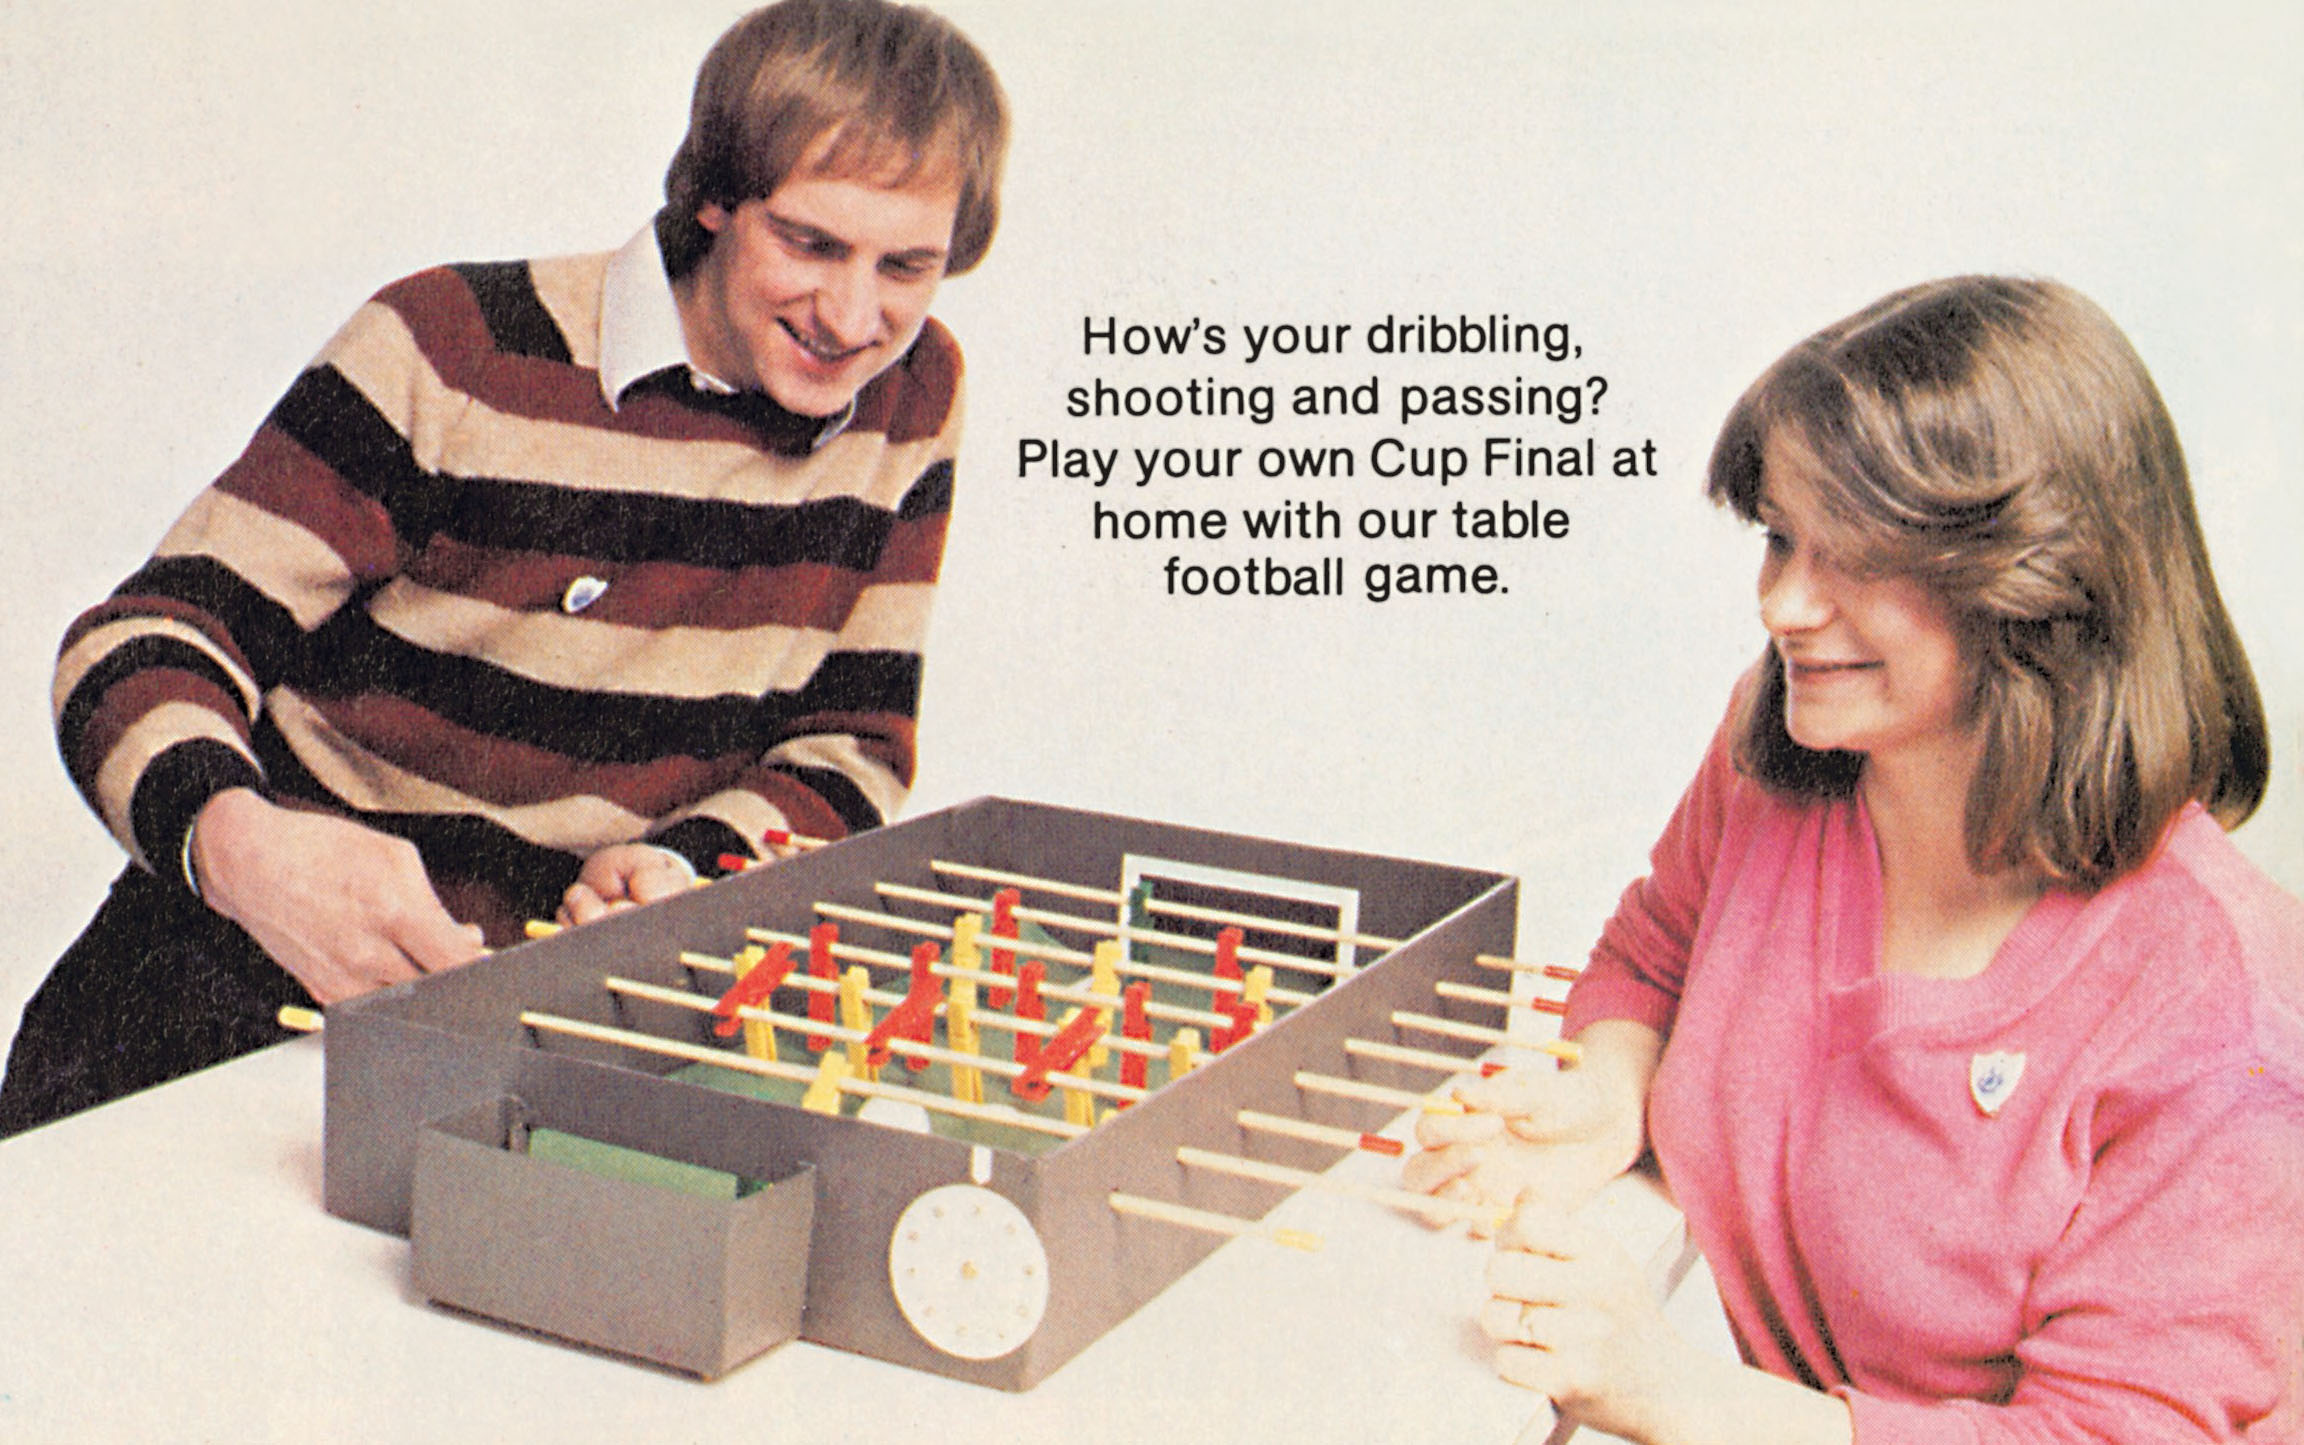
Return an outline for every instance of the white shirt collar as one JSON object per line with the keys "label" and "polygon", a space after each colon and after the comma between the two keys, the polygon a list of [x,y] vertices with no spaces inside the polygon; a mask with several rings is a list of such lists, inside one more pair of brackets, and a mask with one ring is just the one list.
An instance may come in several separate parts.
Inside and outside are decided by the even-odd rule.
{"label": "white shirt collar", "polygon": [[[604,276],[600,323],[598,376],[602,394],[612,410],[617,409],[624,394],[637,382],[669,369],[679,368],[698,389],[734,395],[739,389],[695,365],[689,356],[679,310],[665,267],[653,220],[610,257]],[[844,430],[854,413],[854,398],[840,414],[826,419],[811,445],[817,449]]]}
{"label": "white shirt collar", "polygon": [[599,381],[604,398],[613,410],[630,387],[649,375],[674,367],[690,370],[701,386],[728,394],[735,389],[691,366],[678,309],[665,269],[652,222],[611,256],[604,275],[599,340]]}

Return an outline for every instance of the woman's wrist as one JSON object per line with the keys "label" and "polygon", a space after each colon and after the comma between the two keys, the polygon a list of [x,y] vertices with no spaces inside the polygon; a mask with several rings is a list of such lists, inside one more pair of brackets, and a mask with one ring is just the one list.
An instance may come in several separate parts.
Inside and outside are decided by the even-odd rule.
{"label": "woman's wrist", "polygon": [[1585,1074],[1594,1096],[1598,1120],[1598,1140],[1623,1171],[1634,1166],[1646,1149],[1645,1123],[1647,1094],[1661,1054],[1662,1039],[1652,1028],[1627,1020],[1599,1020],[1587,1026],[1576,1038],[1584,1053],[1576,1071]]}
{"label": "woman's wrist", "polygon": [[1680,1342],[1680,1351],[1669,1363],[1671,1386],[1658,1397],[1648,1432],[1635,1436],[1651,1445],[1851,1445],[1854,1427],[1848,1405],[1840,1398]]}

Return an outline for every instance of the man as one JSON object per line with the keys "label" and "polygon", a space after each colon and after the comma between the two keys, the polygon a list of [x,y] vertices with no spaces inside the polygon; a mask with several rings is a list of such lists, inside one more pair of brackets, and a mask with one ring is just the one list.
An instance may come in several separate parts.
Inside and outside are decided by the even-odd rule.
{"label": "man", "polygon": [[937,16],[877,0],[786,0],[741,19],[708,53],[658,217],[615,254],[435,269],[393,284],[362,309],[294,385],[243,454],[166,535],[152,561],[67,633],[54,686],[60,743],[75,780],[134,861],[28,1006],[0,1090],[0,1136],[277,1040],[281,1004],[338,1000],[470,960],[541,914],[576,923],[676,892],[727,854],[758,858],[769,830],[831,836],[880,824],[910,786],[922,632],[942,549],[960,412],[958,347],[926,314],[941,279],[979,261],[993,234],[1008,121],[995,76],[971,44]]}

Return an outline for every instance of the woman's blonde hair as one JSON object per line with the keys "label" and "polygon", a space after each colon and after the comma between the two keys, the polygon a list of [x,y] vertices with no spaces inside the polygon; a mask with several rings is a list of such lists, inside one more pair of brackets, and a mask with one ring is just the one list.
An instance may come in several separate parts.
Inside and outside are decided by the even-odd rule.
{"label": "woman's blonde hair", "polygon": [[[1966,848],[1979,868],[2023,867],[2054,883],[2094,889],[2143,862],[2183,804],[2196,797],[2229,829],[2260,802],[2269,772],[2268,733],[2255,681],[2215,586],[2173,423],[2144,365],[2118,327],[2086,297],[2056,282],[1970,275],[1900,290],[1796,345],[1754,382],[1728,416],[1710,458],[1707,494],[1749,520],[1757,518],[1768,437],[1780,431],[1815,459],[1821,547],[1847,567],[1920,579],[1950,607],[1974,670],[1973,708],[1983,752],[1965,807]],[[1782,667],[1765,664],[1733,724],[1740,768],[1777,789],[1810,796],[1847,793],[1861,770],[1861,755],[1803,750],[1785,731]]]}

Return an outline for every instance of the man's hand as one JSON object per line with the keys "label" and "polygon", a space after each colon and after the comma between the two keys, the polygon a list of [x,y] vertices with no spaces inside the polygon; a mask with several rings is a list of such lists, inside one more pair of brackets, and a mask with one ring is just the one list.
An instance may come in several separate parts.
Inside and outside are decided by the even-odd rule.
{"label": "man's hand", "polygon": [[696,875],[684,857],[649,843],[624,843],[603,848],[588,856],[577,881],[566,890],[556,921],[565,926],[587,924],[618,910],[673,897],[691,887]]}
{"label": "man's hand", "polygon": [[457,923],[439,902],[413,844],[339,817],[279,807],[248,788],[220,792],[203,807],[193,831],[192,865],[208,907],[246,930],[261,948],[324,1005],[471,961],[485,951],[479,927]]}

